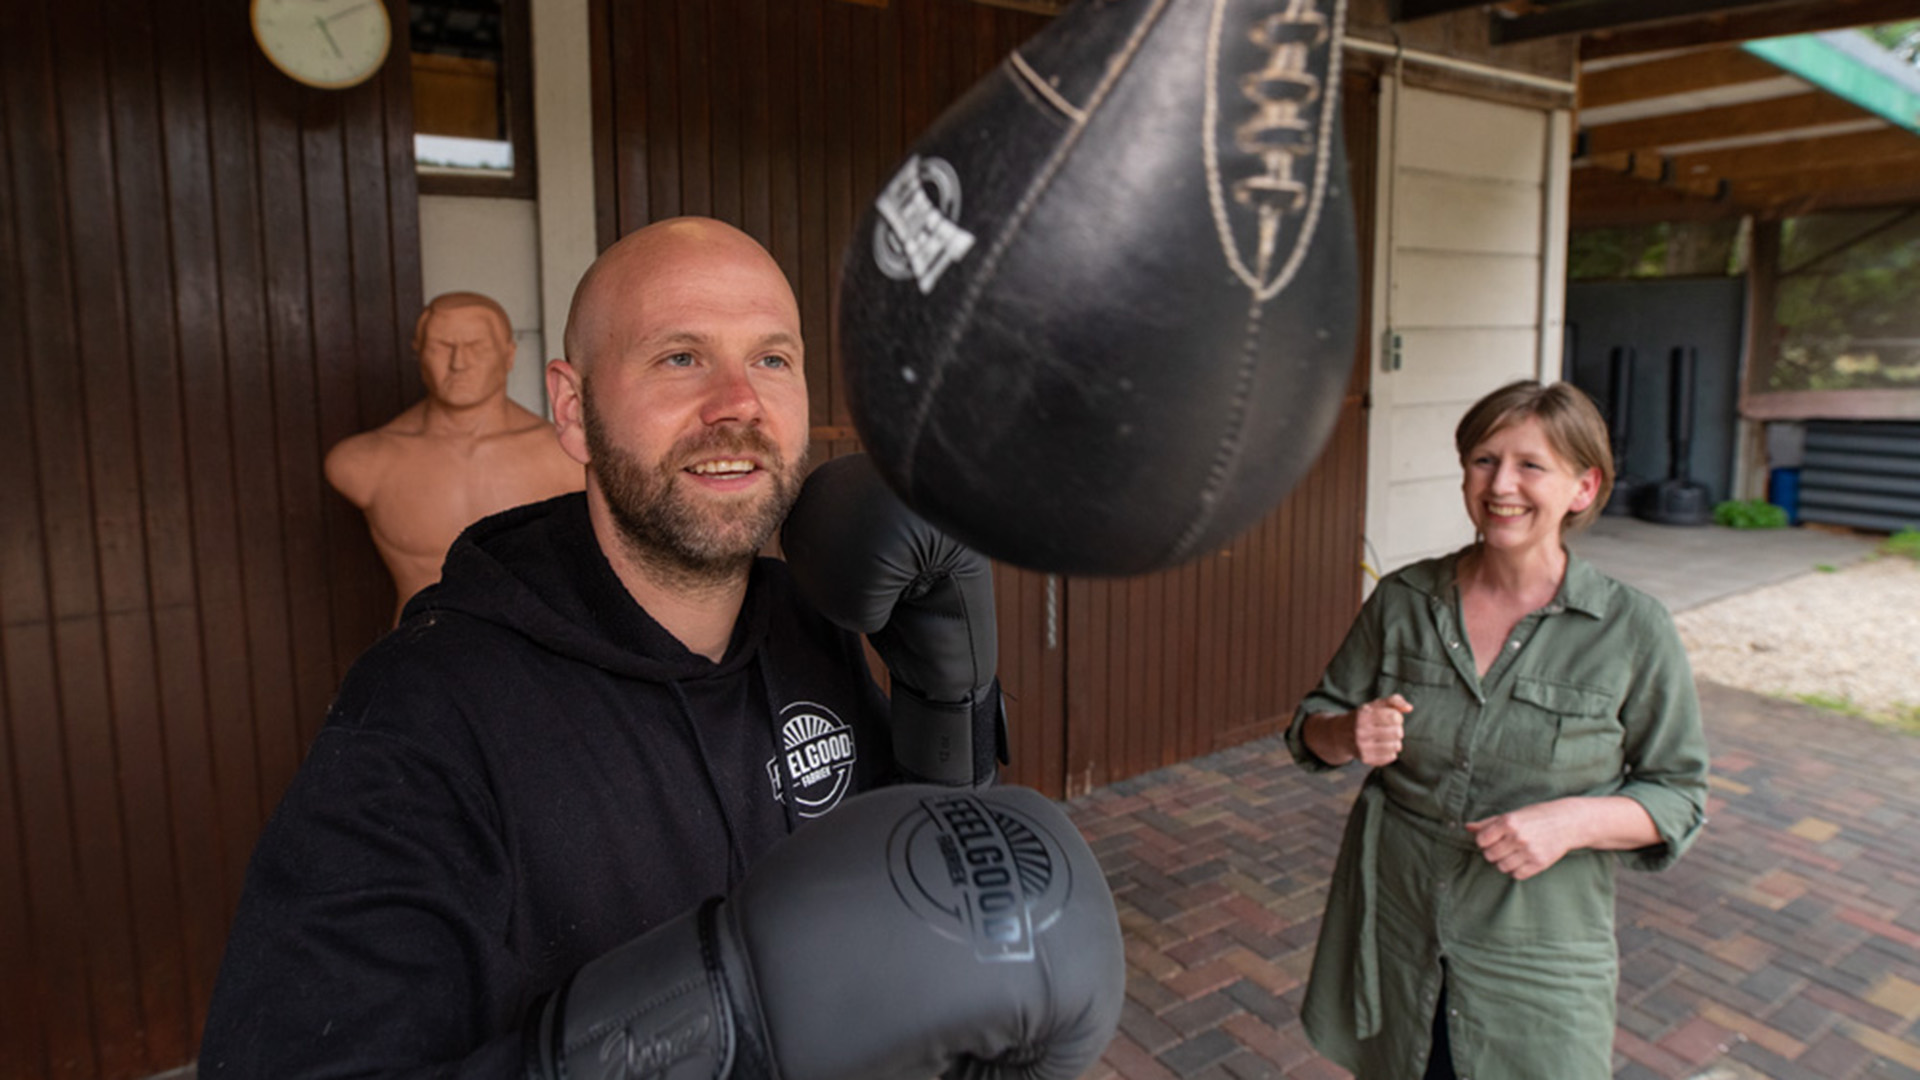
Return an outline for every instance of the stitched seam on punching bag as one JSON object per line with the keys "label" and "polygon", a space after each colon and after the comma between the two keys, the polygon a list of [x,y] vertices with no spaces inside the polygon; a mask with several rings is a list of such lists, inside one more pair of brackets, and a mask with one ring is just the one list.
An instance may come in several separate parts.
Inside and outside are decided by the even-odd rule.
{"label": "stitched seam on punching bag", "polygon": [[[1224,189],[1219,171],[1217,142],[1219,61],[1218,53],[1225,7],[1229,0],[1216,0],[1207,48],[1207,93],[1202,130],[1202,147],[1210,203],[1222,251],[1233,273],[1261,300],[1272,299],[1292,281],[1313,242],[1324,201],[1330,168],[1332,134],[1337,120],[1337,108],[1345,23],[1346,0],[1336,0],[1331,14],[1327,47],[1329,51],[1328,71],[1319,92],[1324,102],[1316,140],[1314,181],[1298,241],[1278,276],[1271,282],[1264,282],[1265,266],[1257,273],[1246,268],[1235,243],[1224,202]],[[1304,4],[1311,8],[1311,0],[1289,0],[1292,10]],[[1243,151],[1258,153],[1243,144]],[[1281,46],[1273,46],[1276,57]],[[1264,107],[1270,103],[1256,101]]]}
{"label": "stitched seam on punching bag", "polygon": [[1171,562],[1184,561],[1203,533],[1210,527],[1219,506],[1219,493],[1241,456],[1248,406],[1251,399],[1250,386],[1259,367],[1258,346],[1264,301],[1256,295],[1250,308],[1226,433],[1219,442],[1204,486],[1199,495],[1199,512],[1172,547],[1166,561]]}
{"label": "stitched seam on punching bag", "polygon": [[1085,124],[1086,112],[1070,102],[1036,72],[1017,50],[1010,54],[1009,62],[1035,93],[1046,100],[1075,124]]}
{"label": "stitched seam on punching bag", "polygon": [[1031,213],[1087,127],[1088,123],[1110,92],[1113,85],[1128,68],[1171,0],[1159,0],[1138,26],[1089,98],[1081,119],[1073,123],[1067,136],[1029,186],[982,258],[980,270],[969,283],[944,342],[931,363],[928,384],[914,410],[908,429],[911,433],[904,457],[904,488],[912,491],[914,463],[929,413],[938,398],[948,367],[983,292],[993,279],[998,264],[1027,216]]}
{"label": "stitched seam on punching bag", "polygon": [[[1332,131],[1339,118],[1336,107],[1346,0],[1335,0],[1328,42],[1329,68],[1321,92],[1323,108],[1317,134],[1314,179],[1300,236],[1282,269],[1272,282],[1264,282],[1273,253],[1272,236],[1278,231],[1278,209],[1261,207],[1264,217],[1257,269],[1250,271],[1242,262],[1226,215],[1217,152],[1219,48],[1226,0],[1216,0],[1207,48],[1208,87],[1202,136],[1209,197],[1221,243],[1231,269],[1251,293],[1251,302],[1227,424],[1198,497],[1198,514],[1171,547],[1166,561],[1184,561],[1217,516],[1219,496],[1242,456],[1252,383],[1259,367],[1259,335],[1265,302],[1275,297],[1289,284],[1313,244],[1330,172]],[[1303,8],[1314,11],[1311,0],[1287,0],[1289,21],[1297,20]],[[1284,42],[1271,45],[1278,61]],[[1242,151],[1258,152],[1243,143]]]}

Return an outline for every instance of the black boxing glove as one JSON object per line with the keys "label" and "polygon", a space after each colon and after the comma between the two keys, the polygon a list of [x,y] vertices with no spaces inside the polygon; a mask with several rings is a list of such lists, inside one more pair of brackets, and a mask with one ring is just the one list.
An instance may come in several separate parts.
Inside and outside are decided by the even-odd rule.
{"label": "black boxing glove", "polygon": [[1072,822],[1056,804],[1029,788],[967,790],[905,785],[862,794],[785,840],[753,867],[738,888],[588,964],[537,1006],[527,1022],[528,1075],[535,1080],[608,1080],[631,1076],[749,1080],[922,1080],[934,1076],[1071,1080],[1095,1062],[1116,1029],[1126,989],[1122,937],[1103,872]]}
{"label": "black boxing glove", "polygon": [[838,626],[867,635],[892,677],[892,736],[896,760],[914,779],[947,784],[983,784],[993,780],[996,760],[1005,761],[1004,716],[996,683],[997,647],[991,562],[929,524],[888,489],[866,454],[853,454],[823,463],[808,477],[782,528],[781,546],[802,594]]}

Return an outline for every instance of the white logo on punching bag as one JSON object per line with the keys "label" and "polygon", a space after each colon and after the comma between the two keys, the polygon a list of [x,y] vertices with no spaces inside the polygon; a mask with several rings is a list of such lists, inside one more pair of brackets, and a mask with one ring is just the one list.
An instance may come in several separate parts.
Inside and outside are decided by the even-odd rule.
{"label": "white logo on punching bag", "polygon": [[832,810],[841,800],[851,784],[851,772],[858,757],[851,729],[823,705],[796,701],[782,710],[780,757],[770,760],[766,766],[775,800],[786,801],[782,773],[793,778],[795,812],[802,818],[815,818]]}
{"label": "white logo on punching bag", "polygon": [[961,206],[960,179],[951,164],[940,158],[924,158],[917,156],[910,157],[881,193],[875,204],[880,220],[874,236],[874,255],[879,269],[891,279],[915,281],[923,294],[930,294],[945,269],[964,258],[975,242],[972,234],[957,224]]}

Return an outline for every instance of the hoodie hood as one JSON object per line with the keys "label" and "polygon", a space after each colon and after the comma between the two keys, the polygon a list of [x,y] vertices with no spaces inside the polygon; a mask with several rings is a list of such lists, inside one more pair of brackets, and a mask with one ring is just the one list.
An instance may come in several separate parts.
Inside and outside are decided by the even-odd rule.
{"label": "hoodie hood", "polygon": [[550,651],[623,676],[663,683],[730,675],[751,663],[767,633],[766,589],[757,587],[767,560],[756,560],[742,612],[726,652],[718,663],[693,652],[661,626],[634,601],[608,561],[593,531],[584,493],[575,493],[497,513],[468,526],[449,550],[440,581],[419,593],[405,607],[402,623],[441,612],[456,612],[512,630]]}

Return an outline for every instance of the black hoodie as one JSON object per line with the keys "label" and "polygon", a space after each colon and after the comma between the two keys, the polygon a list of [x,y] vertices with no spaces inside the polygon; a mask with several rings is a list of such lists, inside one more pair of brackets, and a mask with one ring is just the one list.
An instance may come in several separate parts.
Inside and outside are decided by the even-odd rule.
{"label": "black hoodie", "polygon": [[783,562],[757,560],[729,649],[718,664],[691,652],[634,603],[597,545],[580,494],[497,514],[472,526],[450,550],[441,580],[408,603],[401,625],[355,662],[308,757],[256,847],[205,1027],[199,1070],[205,1076],[510,1076],[520,1069],[519,1023],[530,1001],[589,960],[731,886],[760,854],[806,820],[891,777],[886,701],[869,675],[859,638],[834,627],[797,596]]}

